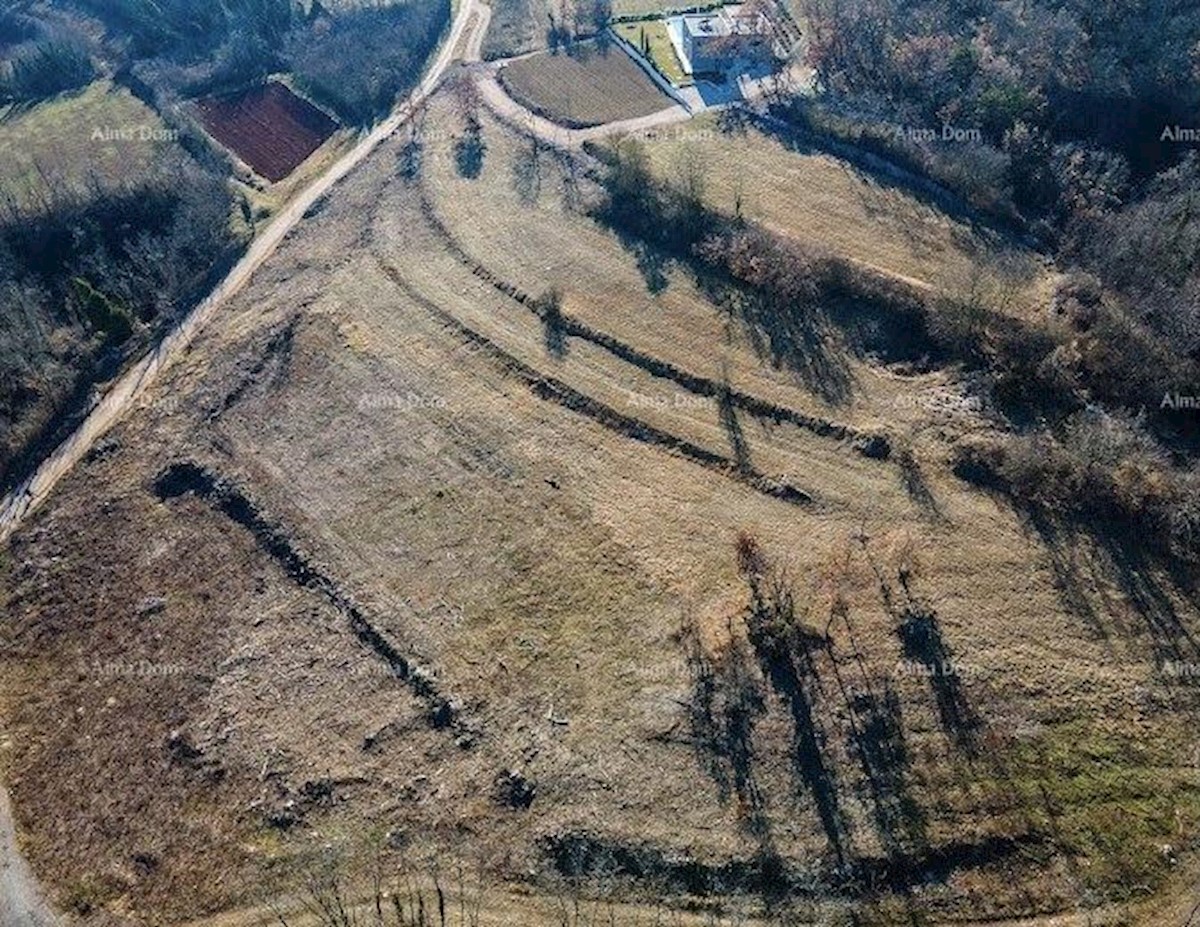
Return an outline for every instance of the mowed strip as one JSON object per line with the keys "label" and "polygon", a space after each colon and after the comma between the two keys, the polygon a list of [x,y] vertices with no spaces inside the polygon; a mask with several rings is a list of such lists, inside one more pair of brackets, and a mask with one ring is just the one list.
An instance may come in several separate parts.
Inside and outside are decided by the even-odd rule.
{"label": "mowed strip", "polygon": [[277,82],[272,81],[238,95],[203,99],[197,105],[201,120],[207,131],[259,174],[273,183],[284,179],[337,130],[338,123],[325,113]]}
{"label": "mowed strip", "polygon": [[585,42],[571,46],[569,50],[536,54],[510,63],[499,72],[506,91],[528,109],[557,123],[572,128],[583,128],[649,115],[669,107],[673,103],[625,52],[616,45]]}

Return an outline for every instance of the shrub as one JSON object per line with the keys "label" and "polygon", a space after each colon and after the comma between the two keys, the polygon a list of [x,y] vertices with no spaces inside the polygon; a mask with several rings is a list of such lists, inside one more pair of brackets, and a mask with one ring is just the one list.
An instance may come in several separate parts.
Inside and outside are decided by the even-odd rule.
{"label": "shrub", "polygon": [[97,71],[87,50],[79,43],[68,41],[44,41],[22,50],[11,60],[0,67],[0,103],[26,103],[38,101],[62,92],[86,86],[96,78]]}
{"label": "shrub", "polygon": [[1033,515],[1056,520],[1069,520],[1107,529],[1108,536],[1121,541],[1135,538],[1142,547],[1185,560],[1200,559],[1200,534],[1200,475],[1195,470],[1175,471],[1138,416],[1111,415],[1093,407],[1070,416],[1056,435],[1043,431],[997,439],[966,442],[956,448],[954,470],[960,478],[1004,493]]}

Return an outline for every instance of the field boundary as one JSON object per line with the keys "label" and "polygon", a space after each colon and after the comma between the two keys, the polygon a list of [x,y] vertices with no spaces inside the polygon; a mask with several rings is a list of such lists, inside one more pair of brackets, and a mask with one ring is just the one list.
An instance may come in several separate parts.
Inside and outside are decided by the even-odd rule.
{"label": "field boundary", "polygon": [[596,422],[611,431],[663,451],[740,483],[765,496],[793,505],[808,508],[818,502],[812,494],[785,481],[764,474],[751,467],[619,411],[520,360],[491,339],[467,325],[420,293],[404,278],[403,274],[376,251],[373,255],[377,264],[389,281],[436,320],[455,333],[464,342],[482,351],[507,373],[522,381],[534,395]]}
{"label": "field boundary", "polygon": [[299,551],[286,532],[235,484],[201,465],[189,460],[169,464],[154,480],[153,491],[160,502],[193,495],[250,533],[260,548],[299,586],[324,596],[346,619],[355,636],[371,653],[384,662],[395,677],[405,683],[414,695],[427,706],[429,724],[436,729],[448,728],[471,737],[475,734],[462,718],[458,702],[441,694],[433,673],[403,654],[377,627],[350,594]]}
{"label": "field boundary", "polygon": [[[761,420],[777,424],[788,423],[819,436],[839,441],[887,438],[879,433],[862,431],[841,423],[803,413],[740,391],[652,356],[609,334],[596,329],[568,315],[559,313],[554,323],[563,334],[586,341],[657,378],[668,380],[696,395],[728,402],[732,406]],[[423,190],[419,203],[422,215],[454,256],[474,275],[545,322],[545,312],[539,308],[537,298],[513,283],[504,279],[470,255],[442,221]]]}

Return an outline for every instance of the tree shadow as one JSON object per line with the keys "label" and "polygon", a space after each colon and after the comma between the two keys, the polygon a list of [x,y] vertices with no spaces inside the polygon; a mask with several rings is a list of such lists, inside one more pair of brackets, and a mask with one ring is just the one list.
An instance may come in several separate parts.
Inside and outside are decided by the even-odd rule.
{"label": "tree shadow", "polygon": [[948,519],[942,511],[925,478],[921,468],[910,448],[904,447],[899,452],[896,458],[903,486],[911,501],[932,521],[943,524],[948,523]]}
{"label": "tree shadow", "polygon": [[543,149],[541,143],[536,137],[529,141],[527,152],[522,153],[515,158],[512,165],[512,185],[521,203],[527,206],[536,204],[540,197],[542,182],[541,162]]}
{"label": "tree shadow", "polygon": [[854,378],[844,351],[840,350],[841,341],[816,307],[784,302],[768,295],[709,275],[699,276],[697,281],[706,296],[739,323],[756,355],[777,369],[783,369],[795,374],[805,387],[832,404],[845,404],[853,396]]}
{"label": "tree shadow", "polygon": [[1104,621],[1092,601],[1091,590],[1095,576],[1094,572],[1088,577],[1083,576],[1083,566],[1080,562],[1079,538],[1072,530],[1036,513],[1031,513],[1026,520],[1046,550],[1050,568],[1060,603],[1068,613],[1086,624],[1096,639],[1107,639],[1109,634]]}
{"label": "tree shadow", "polygon": [[[1046,551],[1060,601],[1068,613],[1085,622],[1096,639],[1108,640],[1114,631],[1112,615],[1104,615],[1095,602],[1097,593],[1110,583],[1124,596],[1149,639],[1155,662],[1161,669],[1167,662],[1200,664],[1200,641],[1181,614],[1172,593],[1194,606],[1198,605],[1197,578],[1190,565],[1155,554],[1139,543],[1138,538],[1114,525],[1094,523],[1086,527],[1036,511],[1028,511],[1025,518]],[[1196,678],[1194,674],[1179,674],[1179,681]]]}
{"label": "tree shadow", "polygon": [[903,618],[896,631],[900,639],[905,658],[921,665],[929,681],[942,725],[955,744],[971,757],[978,754],[977,736],[982,725],[967,697],[953,652],[945,640],[935,611],[908,595],[907,583],[904,588],[909,601],[903,610]]}
{"label": "tree shadow", "polygon": [[840,873],[848,873],[851,860],[848,823],[840,802],[838,780],[834,766],[826,760],[827,750],[824,735],[816,720],[816,697],[819,686],[808,637],[796,624],[793,597],[785,577],[752,571],[747,575],[753,600],[747,618],[748,637],[764,677],[789,710],[792,727],[791,759],[796,780],[806,787],[814,802],[817,814]]}
{"label": "tree shadow", "polygon": [[739,470],[748,471],[753,468],[749,446],[737,415],[728,386],[726,383],[724,388],[718,393],[718,402],[720,422],[727,436],[735,464]]}
{"label": "tree shadow", "polygon": [[541,319],[543,327],[543,342],[548,354],[556,360],[561,360],[566,357],[569,349],[567,340],[568,328],[561,309],[562,295],[556,286],[534,300],[532,307]]}
{"label": "tree shadow", "polygon": [[[1112,577],[1121,591],[1129,600],[1150,636],[1160,666],[1167,660],[1195,665],[1200,662],[1200,643],[1184,621],[1161,576],[1165,572],[1177,592],[1194,601],[1195,575],[1185,570],[1182,564],[1165,564],[1156,560],[1129,539],[1107,535],[1106,551],[1112,566]],[[1188,673],[1181,678],[1192,678]]]}
{"label": "tree shadow", "polygon": [[673,259],[662,249],[657,247],[615,223],[610,223],[608,227],[616,236],[622,247],[633,257],[638,271],[642,277],[648,291],[652,295],[657,295],[666,290],[669,284],[668,272],[673,264]]}
{"label": "tree shadow", "polygon": [[684,628],[685,652],[693,689],[688,711],[693,747],[697,760],[717,786],[722,804],[736,797],[741,825],[758,845],[757,858],[763,873],[762,888],[767,901],[779,900],[786,891],[786,878],[769,878],[770,873],[784,871],[783,861],[775,846],[764,794],[757,777],[753,741],[754,727],[767,710],[760,684],[754,670],[753,658],[742,640],[730,631],[730,642],[718,668],[706,654],[694,624]]}
{"label": "tree shadow", "polygon": [[457,173],[462,177],[468,179],[477,179],[481,174],[486,156],[487,146],[483,136],[482,125],[477,117],[471,116],[466,121],[463,134],[456,137],[454,144],[454,160]]}
{"label": "tree shadow", "polygon": [[875,829],[888,856],[896,859],[918,855],[928,849],[924,813],[909,791],[910,761],[899,696],[888,679],[873,683],[855,636],[849,609],[838,600],[833,606],[828,628],[839,622],[845,629],[851,651],[850,661],[858,670],[858,682],[847,682],[833,637],[828,636],[826,650],[834,678],[848,712],[851,735],[851,751],[861,767],[872,810]]}

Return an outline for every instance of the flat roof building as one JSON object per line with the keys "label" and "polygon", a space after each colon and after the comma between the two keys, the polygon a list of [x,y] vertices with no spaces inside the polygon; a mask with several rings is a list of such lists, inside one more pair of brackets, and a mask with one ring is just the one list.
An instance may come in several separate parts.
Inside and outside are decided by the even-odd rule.
{"label": "flat roof building", "polygon": [[738,59],[765,60],[771,53],[772,43],[766,18],[761,14],[742,14],[742,5],[731,5],[709,12],[676,16],[668,18],[668,31],[684,71],[689,74],[723,72]]}

